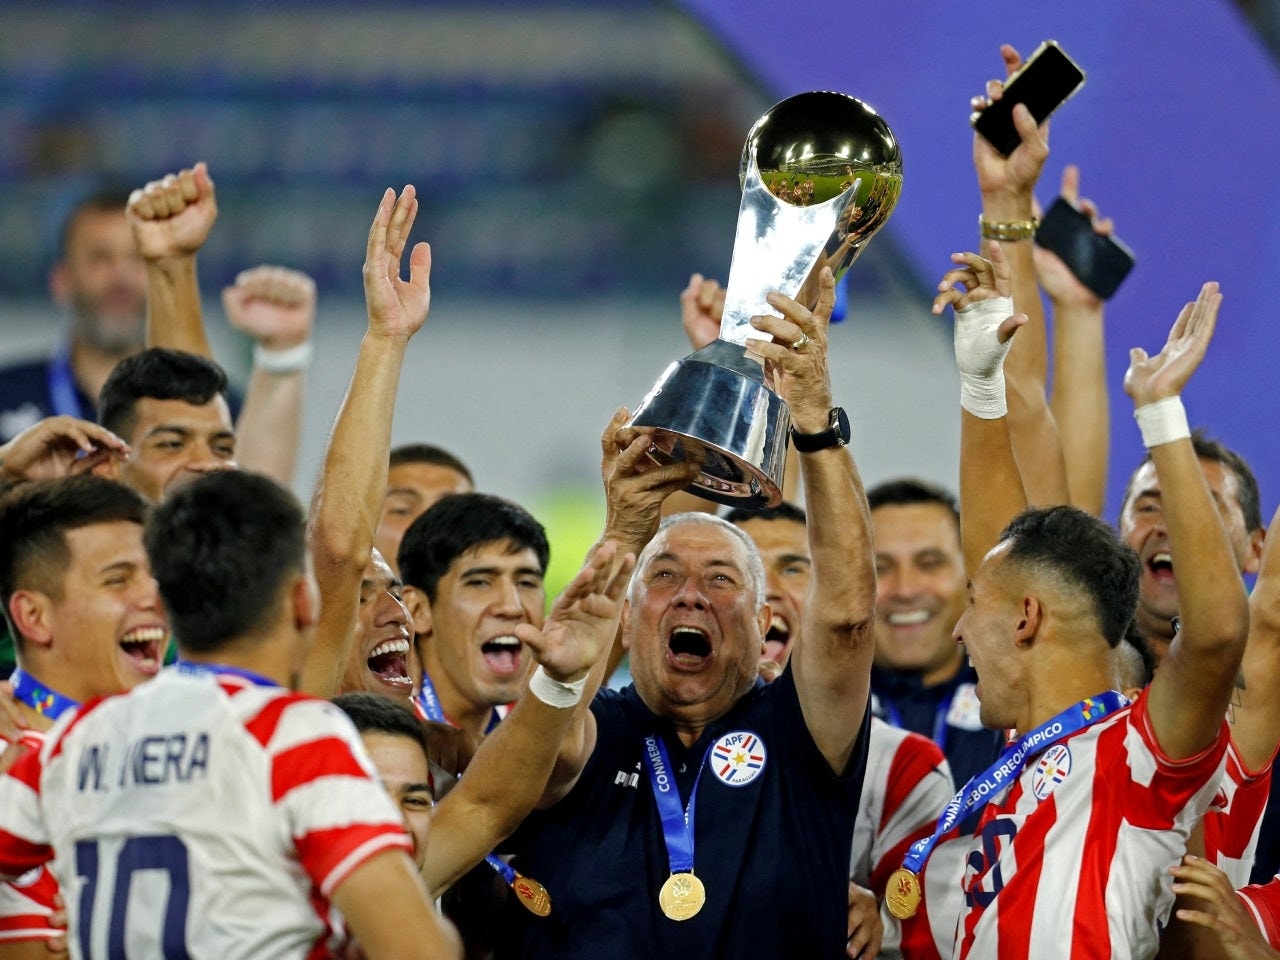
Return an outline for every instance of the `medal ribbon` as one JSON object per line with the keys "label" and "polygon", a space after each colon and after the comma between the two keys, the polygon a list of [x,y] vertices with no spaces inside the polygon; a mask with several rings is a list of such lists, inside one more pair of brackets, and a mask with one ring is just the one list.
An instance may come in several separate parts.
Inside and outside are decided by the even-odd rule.
{"label": "medal ribbon", "polygon": [[1006,786],[1020,776],[1031,754],[1042,750],[1099,721],[1109,714],[1127,705],[1129,701],[1116,691],[1109,691],[1083,700],[1045,722],[1008,747],[991,767],[970,779],[945,807],[933,834],[918,841],[911,846],[903,861],[903,868],[919,875],[938,840],[972,812],[982,807]]}
{"label": "medal ribbon", "polygon": [[691,873],[694,865],[694,818],[697,791],[707,756],[702,757],[687,806],[682,807],[674,773],[663,740],[656,736],[647,736],[644,741],[645,746],[643,757],[661,820],[671,873]]}
{"label": "medal ribbon", "polygon": [[[456,726],[445,714],[433,684],[428,674],[423,670],[420,691],[416,702],[426,717],[430,720],[446,724],[450,726]],[[492,731],[500,721],[501,717],[495,708],[485,731],[486,735]]]}
{"label": "medal ribbon", "polygon": [[[422,675],[421,688],[418,700],[418,704],[429,720],[455,726],[446,716],[441,705],[433,684],[425,670]],[[485,862],[502,877],[509,886],[513,886],[517,878],[516,871],[494,854],[490,853],[485,858]],[[495,709],[492,718],[486,730],[486,734],[492,731],[500,719]]]}
{"label": "medal ribbon", "polygon": [[80,706],[79,702],[50,689],[19,668],[15,668],[9,679],[12,685],[15,698],[34,710],[39,714],[55,721],[64,711]]}

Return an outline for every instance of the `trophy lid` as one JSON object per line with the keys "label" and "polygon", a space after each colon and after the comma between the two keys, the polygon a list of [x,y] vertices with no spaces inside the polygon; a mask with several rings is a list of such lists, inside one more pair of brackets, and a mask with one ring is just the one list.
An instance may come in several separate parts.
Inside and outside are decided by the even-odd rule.
{"label": "trophy lid", "polygon": [[740,182],[744,183],[752,159],[770,192],[791,205],[807,206],[825,202],[847,190],[856,172],[865,171],[901,184],[902,161],[898,143],[887,123],[874,109],[856,98],[840,93],[819,91],[799,94],[778,102],[754,123],[744,145],[740,166]]}

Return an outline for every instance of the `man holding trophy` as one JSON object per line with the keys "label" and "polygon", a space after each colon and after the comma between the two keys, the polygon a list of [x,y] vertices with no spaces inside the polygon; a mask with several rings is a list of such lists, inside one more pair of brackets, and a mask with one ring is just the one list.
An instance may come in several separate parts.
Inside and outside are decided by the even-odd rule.
{"label": "man holding trophy", "polygon": [[[848,857],[867,749],[867,704],[873,644],[875,581],[869,518],[862,484],[848,450],[849,418],[832,401],[826,342],[836,279],[887,216],[898,194],[901,167],[896,142],[884,122],[865,105],[839,94],[804,94],[779,103],[754,126],[744,150],[744,194],[720,340],[668,369],[629,425],[617,415],[605,435],[605,478],[611,507],[604,535],[640,554],[619,627],[621,643],[630,651],[634,684],[621,691],[600,690],[602,668],[588,677],[578,736],[571,736],[541,805],[512,839],[516,867],[544,883],[556,907],[548,918],[513,918],[513,940],[498,956],[567,958],[683,956],[834,957],[845,955]],[[678,514],[657,525],[661,499],[693,478],[692,490],[722,501],[761,506],[779,497],[788,434],[800,453],[813,572],[799,639],[783,676],[766,687],[756,676],[769,619],[763,565],[749,536],[708,514]]]}

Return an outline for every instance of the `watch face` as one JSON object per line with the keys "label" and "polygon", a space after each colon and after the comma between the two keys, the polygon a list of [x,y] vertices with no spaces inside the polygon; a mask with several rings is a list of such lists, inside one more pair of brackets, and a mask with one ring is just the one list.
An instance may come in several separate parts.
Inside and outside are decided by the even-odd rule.
{"label": "watch face", "polygon": [[843,445],[847,444],[851,435],[851,428],[849,419],[845,410],[841,407],[835,407],[832,411],[832,428],[835,432],[838,438],[839,443]]}

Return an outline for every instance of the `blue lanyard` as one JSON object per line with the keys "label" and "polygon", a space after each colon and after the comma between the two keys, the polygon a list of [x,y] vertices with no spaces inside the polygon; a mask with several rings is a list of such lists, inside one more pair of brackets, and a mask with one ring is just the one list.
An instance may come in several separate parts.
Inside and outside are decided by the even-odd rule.
{"label": "blue lanyard", "polygon": [[81,419],[87,419],[78,395],[71,367],[69,343],[63,343],[51,359],[48,368],[49,387],[54,413],[58,415],[66,415]]}
{"label": "blue lanyard", "polygon": [[[932,739],[945,754],[949,729],[947,718],[957,690],[953,688],[939,704],[936,710]],[[897,728],[903,728],[901,714],[892,700],[885,695],[879,698],[884,710],[886,722]]]}
{"label": "blue lanyard", "polygon": [[195,675],[209,674],[237,676],[247,680],[256,686],[271,687],[281,687],[279,683],[262,675],[240,668],[214,663],[194,662],[178,658],[173,667],[180,672]]}
{"label": "blue lanyard", "polygon": [[663,740],[656,736],[647,736],[644,741],[645,747],[643,756],[662,824],[671,873],[692,872],[694,863],[694,835],[696,795],[706,759],[704,754],[687,805],[682,807],[674,773]]}
{"label": "blue lanyard", "polygon": [[[455,726],[444,712],[433,684],[428,674],[423,671],[420,691],[417,702],[423,713],[429,720]],[[490,720],[485,730],[486,735],[494,730],[502,718],[497,710],[493,708]]]}
{"label": "blue lanyard", "polygon": [[912,844],[903,860],[903,867],[918,875],[939,839],[973,811],[983,806],[1019,776],[1031,754],[1042,750],[1099,721],[1114,711],[1128,705],[1127,699],[1115,691],[1108,691],[1097,696],[1083,700],[1045,722],[1008,747],[994,764],[984,772],[971,778],[947,805],[939,819],[933,834]]}
{"label": "blue lanyard", "polygon": [[[422,676],[420,693],[417,701],[424,714],[429,720],[454,726],[444,712],[432,682],[424,669]],[[500,875],[509,886],[514,885],[518,877],[516,871],[494,854],[490,853],[485,858],[485,862]],[[486,735],[494,729],[500,720],[496,708],[486,729]]]}
{"label": "blue lanyard", "polygon": [[79,702],[63,695],[45,686],[20,668],[15,668],[10,677],[14,695],[17,699],[31,708],[40,715],[56,721],[65,711],[80,706]]}

